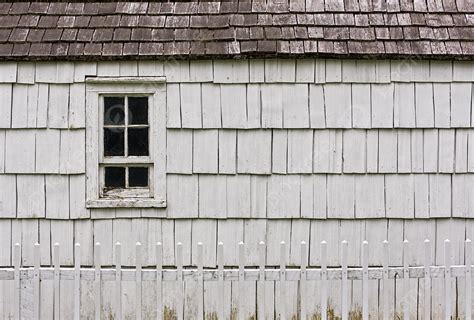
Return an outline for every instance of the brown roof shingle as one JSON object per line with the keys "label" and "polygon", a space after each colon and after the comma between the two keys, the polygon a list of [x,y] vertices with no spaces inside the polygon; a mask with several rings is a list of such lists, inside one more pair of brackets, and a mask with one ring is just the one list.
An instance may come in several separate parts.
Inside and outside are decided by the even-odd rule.
{"label": "brown roof shingle", "polygon": [[474,46],[474,5],[472,1],[442,0],[442,8],[436,1],[404,0],[383,1],[365,0],[326,0],[316,1],[294,0],[234,0],[223,2],[202,1],[180,2],[26,2],[0,3],[0,59],[77,59],[83,57],[97,59],[154,57],[159,58],[250,57],[265,56],[397,57],[473,59]]}

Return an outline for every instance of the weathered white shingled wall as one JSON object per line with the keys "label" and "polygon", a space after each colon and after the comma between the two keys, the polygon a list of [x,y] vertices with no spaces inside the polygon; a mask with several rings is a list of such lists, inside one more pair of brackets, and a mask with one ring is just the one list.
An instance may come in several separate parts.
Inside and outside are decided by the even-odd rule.
{"label": "weathered white shingled wall", "polygon": [[[206,236],[220,233],[218,225],[227,223],[234,228],[249,221],[263,228],[248,240],[264,231],[267,223],[279,225],[286,231],[301,223],[301,234],[309,235],[321,219],[418,218],[474,218],[474,114],[472,110],[473,63],[441,61],[289,60],[186,61],[152,62],[2,63],[0,77],[0,218],[0,223],[7,244],[17,240],[13,226],[20,224],[39,231],[29,233],[58,238],[53,240],[71,244],[81,237],[109,237],[101,241],[113,243],[112,218],[163,217],[174,219],[206,218],[211,220],[158,221],[153,223],[176,224],[203,225]],[[89,210],[85,208],[85,76],[159,76],[167,77],[167,209]],[[63,224],[71,232],[40,231]],[[124,229],[132,230],[132,220],[118,220]],[[95,223],[110,227],[110,231],[96,233]],[[106,220],[94,222],[72,220],[89,218]],[[274,222],[247,220],[254,219],[283,219]],[[358,224],[358,221],[346,220],[343,224]],[[466,220],[453,220],[460,226]],[[399,222],[402,226],[416,221]],[[162,241],[173,243],[173,237]],[[2,265],[10,260],[2,257]],[[227,221],[212,220],[231,218]]]}

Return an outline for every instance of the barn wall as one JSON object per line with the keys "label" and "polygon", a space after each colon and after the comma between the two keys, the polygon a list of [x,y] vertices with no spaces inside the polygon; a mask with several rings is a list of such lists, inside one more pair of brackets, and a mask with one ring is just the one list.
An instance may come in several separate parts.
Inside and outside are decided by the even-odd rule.
{"label": "barn wall", "polygon": [[[73,242],[81,241],[88,262],[92,257],[92,241],[99,241],[107,246],[123,238],[131,250],[135,239],[151,245],[159,239],[169,246],[168,262],[172,264],[175,241],[187,242],[187,263],[192,263],[192,245],[202,240],[207,247],[207,264],[215,264],[215,240],[233,243],[242,240],[254,247],[260,239],[269,242],[268,263],[276,264],[278,252],[275,246],[282,240],[290,241],[289,260],[297,263],[297,244],[304,239],[316,252],[320,240],[333,241],[334,246],[345,238],[357,248],[363,239],[379,242],[386,238],[401,242],[404,237],[421,242],[426,236],[440,245],[444,238],[463,240],[471,234],[474,206],[474,113],[472,109],[472,87],[474,63],[441,61],[290,60],[177,61],[30,63],[3,62],[0,66],[0,224],[1,231],[0,265],[11,264],[11,243],[23,242],[23,264],[31,263],[31,244],[39,239],[44,249],[44,264],[50,264],[50,244],[58,242],[71,249],[62,263],[72,264]],[[167,209],[85,209],[85,76],[167,76]],[[382,255],[375,251],[372,263],[379,263]],[[353,264],[359,260],[358,249],[353,252]],[[112,264],[111,250],[104,260]],[[233,264],[234,255],[229,254],[228,262]],[[310,261],[317,266],[317,254]],[[462,251],[456,251],[457,257],[462,258]],[[337,261],[337,249],[332,258]]]}

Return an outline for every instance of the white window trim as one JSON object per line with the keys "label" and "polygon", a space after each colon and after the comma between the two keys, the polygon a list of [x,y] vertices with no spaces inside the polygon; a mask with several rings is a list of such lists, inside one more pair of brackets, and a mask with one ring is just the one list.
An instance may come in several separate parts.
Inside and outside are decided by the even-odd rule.
{"label": "white window trim", "polygon": [[[87,188],[86,193],[87,197],[86,208],[161,208],[166,207],[166,88],[165,77],[96,77],[98,78],[86,78],[86,167]],[[150,191],[153,195],[148,198],[100,198],[100,191],[101,183],[99,166],[102,155],[101,135],[102,121],[100,97],[107,94],[129,95],[138,94],[151,96],[149,108],[150,137],[149,148],[151,162],[153,166],[150,172]]]}

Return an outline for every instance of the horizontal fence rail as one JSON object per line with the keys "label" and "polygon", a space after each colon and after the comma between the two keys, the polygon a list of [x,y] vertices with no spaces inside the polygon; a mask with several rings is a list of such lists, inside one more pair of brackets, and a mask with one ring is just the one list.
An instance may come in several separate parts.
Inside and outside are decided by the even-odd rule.
{"label": "horizontal fence rail", "polygon": [[[163,247],[161,243],[156,244],[156,268],[142,268],[143,249],[141,243],[136,243],[136,264],[134,268],[121,268],[121,243],[115,245],[115,266],[106,268],[101,265],[101,244],[96,242],[94,250],[94,267],[81,267],[80,243],[75,245],[74,267],[60,267],[60,245],[56,243],[53,249],[53,267],[40,267],[40,244],[34,244],[34,267],[21,267],[20,244],[15,244],[13,252],[14,267],[0,269],[0,280],[13,282],[13,318],[18,319],[30,318],[37,319],[43,318],[44,308],[50,308],[51,304],[43,306],[41,283],[52,282],[52,316],[56,319],[65,318],[82,319],[87,302],[95,319],[104,318],[103,298],[108,295],[108,300],[114,300],[114,310],[109,310],[109,315],[115,319],[127,318],[123,313],[123,287],[135,283],[132,293],[135,306],[134,315],[135,319],[149,319],[151,313],[155,319],[261,319],[268,318],[268,299],[274,299],[274,317],[280,319],[369,319],[371,302],[369,292],[372,279],[380,282],[379,296],[380,302],[376,317],[387,319],[396,317],[406,319],[417,317],[423,319],[442,318],[449,319],[456,318],[459,311],[453,304],[452,290],[453,282],[460,278],[464,279],[456,284],[456,292],[460,290],[459,285],[463,286],[463,295],[456,298],[464,301],[464,319],[472,320],[471,240],[465,240],[465,265],[451,265],[452,248],[449,239],[444,242],[445,265],[439,266],[431,265],[431,243],[427,239],[424,244],[424,266],[408,266],[409,242],[405,240],[403,244],[403,266],[389,266],[389,256],[388,241],[383,242],[383,266],[369,267],[369,245],[367,241],[362,242],[361,266],[348,266],[349,244],[343,240],[341,244],[341,265],[333,268],[327,265],[327,241],[321,241],[320,267],[308,267],[307,243],[301,242],[301,266],[287,266],[286,243],[280,242],[280,266],[265,266],[265,242],[258,245],[259,267],[245,267],[245,243],[238,243],[238,266],[224,266],[224,243],[217,244],[217,267],[212,269],[204,268],[204,252],[202,242],[197,245],[197,266],[183,268],[183,247],[181,243],[176,244],[176,266],[163,266]],[[432,280],[440,279],[444,284],[442,315],[433,313],[432,298]],[[396,279],[403,293],[402,315],[391,314],[389,303],[394,300],[394,292],[388,288]],[[73,308],[67,311],[61,310],[61,290],[66,282],[73,287],[72,294]],[[421,312],[411,310],[410,295],[416,300],[421,292],[412,292],[409,285],[412,280],[418,281],[423,295]],[[247,296],[246,283],[254,283],[256,287],[254,314],[249,316],[245,302]],[[206,310],[205,299],[205,285],[213,282],[217,300],[212,311]],[[144,307],[144,285],[154,284],[153,312]],[[287,286],[297,283],[297,311],[290,310]],[[338,284],[338,315],[330,306],[329,292],[336,280]],[[165,286],[170,283],[175,284],[174,296],[175,306],[166,305]],[[226,286],[232,282],[232,295],[238,296],[231,309],[225,299]],[[361,306],[357,311],[350,310],[350,298],[353,294],[360,296]],[[84,281],[92,285],[90,301],[84,302],[83,293]],[[318,283],[318,298],[316,302],[309,293],[308,285]],[[351,292],[350,281],[361,281],[361,292]],[[195,290],[192,296],[184,294],[187,284],[193,284]],[[185,304],[190,304],[195,308],[191,316],[185,312]],[[113,283],[113,290],[104,292],[106,283]],[[270,292],[266,287],[268,283],[275,283],[275,290]],[[26,289],[33,293],[26,297],[22,296]],[[24,310],[26,305],[32,310]],[[316,315],[314,305],[318,305]]]}

